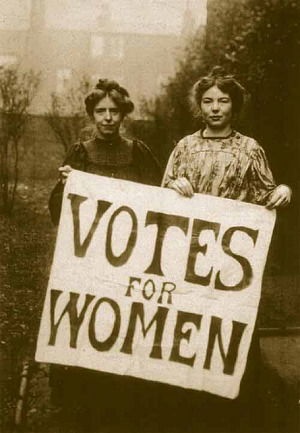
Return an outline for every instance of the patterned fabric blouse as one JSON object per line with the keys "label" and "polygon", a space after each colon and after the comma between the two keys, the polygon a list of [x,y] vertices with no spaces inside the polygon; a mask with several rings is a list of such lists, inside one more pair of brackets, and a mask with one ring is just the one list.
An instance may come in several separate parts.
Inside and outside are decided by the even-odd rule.
{"label": "patterned fabric blouse", "polygon": [[228,138],[215,138],[203,137],[201,130],[180,140],[170,157],[161,186],[170,187],[173,181],[182,176],[189,180],[195,192],[244,201],[262,205],[266,204],[268,196],[276,186],[263,149],[256,141],[235,131]]}

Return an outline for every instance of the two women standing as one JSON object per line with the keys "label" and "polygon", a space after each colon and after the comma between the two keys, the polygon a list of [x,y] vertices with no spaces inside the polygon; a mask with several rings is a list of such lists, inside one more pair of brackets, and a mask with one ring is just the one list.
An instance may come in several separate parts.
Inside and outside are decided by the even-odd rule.
{"label": "two women standing", "polygon": [[[255,140],[234,130],[232,125],[235,116],[240,112],[243,102],[243,87],[231,76],[226,75],[218,68],[214,68],[208,76],[200,78],[194,85],[191,98],[194,109],[203,118],[204,128],[180,140],[171,155],[163,178],[162,186],[170,188],[190,198],[195,192],[262,205],[272,209],[287,205],[291,198],[291,189],[285,185],[276,186],[263,149]],[[106,419],[104,412],[112,410],[111,404],[122,408],[122,418],[107,421],[119,423],[116,431],[122,432],[145,431],[160,433],[178,432],[239,431],[240,424],[244,423],[243,431],[255,431],[260,421],[258,396],[255,387],[258,383],[259,359],[258,341],[255,335],[249,355],[248,363],[239,398],[234,402],[207,394],[127,378],[113,377],[92,372],[70,369],[62,374],[65,385],[70,387],[70,394],[82,399],[83,393],[85,404],[95,409],[90,412],[91,416],[101,409],[100,423]],[[158,165],[151,152],[142,142],[121,137],[119,130],[124,116],[132,111],[133,105],[126,90],[113,81],[99,80],[98,84],[85,100],[87,112],[96,127],[96,136],[86,142],[77,144],[71,148],[60,170],[60,178],[51,196],[50,206],[53,222],[58,222],[65,179],[73,168],[91,173],[155,185],[160,177]],[[135,410],[138,404],[141,410]]]}

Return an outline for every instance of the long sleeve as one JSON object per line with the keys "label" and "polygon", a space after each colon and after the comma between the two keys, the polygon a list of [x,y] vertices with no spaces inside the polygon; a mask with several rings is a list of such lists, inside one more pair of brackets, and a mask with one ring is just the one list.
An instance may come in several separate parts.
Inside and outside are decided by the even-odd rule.
{"label": "long sleeve", "polygon": [[134,163],[140,174],[139,182],[150,185],[160,185],[162,174],[161,168],[158,161],[148,146],[144,143],[135,139],[134,141],[133,155]]}
{"label": "long sleeve", "polygon": [[[64,185],[61,179],[59,179],[51,192],[48,205],[50,213],[51,219],[54,225],[58,225],[60,217],[64,187]],[[85,163],[86,159],[86,153],[82,144],[76,144],[71,147],[66,156],[64,160],[62,165],[70,165],[73,169],[84,170]]]}
{"label": "long sleeve", "polygon": [[188,152],[189,144],[189,137],[186,137],[179,141],[175,148],[172,152],[169,158],[165,171],[162,182],[162,187],[170,187],[173,182],[179,177],[185,177],[189,179],[190,159],[189,150]]}
{"label": "long sleeve", "polygon": [[250,164],[247,177],[248,183],[249,193],[248,191],[247,201],[256,204],[265,205],[270,194],[276,187],[276,183],[275,182],[266,157],[264,150],[258,145],[252,152]]}
{"label": "long sleeve", "polygon": [[174,163],[174,156],[175,150],[173,150],[169,158],[163,177],[161,185],[163,187],[170,187],[171,184],[176,178]]}

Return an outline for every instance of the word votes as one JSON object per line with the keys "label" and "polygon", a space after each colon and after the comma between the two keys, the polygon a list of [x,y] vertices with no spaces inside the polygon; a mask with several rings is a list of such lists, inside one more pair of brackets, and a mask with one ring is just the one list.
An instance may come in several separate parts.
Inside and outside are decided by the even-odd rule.
{"label": "word votes", "polygon": [[[257,240],[259,231],[243,226],[235,226],[228,228],[219,240],[221,224],[200,219],[192,219],[192,230],[185,274],[185,281],[203,286],[210,286],[213,273],[213,266],[206,275],[199,275],[195,270],[198,255],[206,256],[208,245],[200,243],[199,237],[202,232],[209,231],[213,233],[215,240],[219,242],[224,253],[234,259],[240,266],[242,270],[242,276],[239,282],[230,286],[224,284],[221,279],[220,270],[216,272],[214,288],[220,290],[240,291],[249,286],[253,277],[253,269],[248,259],[233,252],[231,248],[231,242],[234,235],[239,232],[247,235],[252,241],[254,248]],[[125,265],[131,256],[136,245],[138,229],[138,219],[133,209],[128,206],[121,206],[112,213],[107,226],[105,248],[106,257],[111,266],[118,267]],[[152,260],[143,273],[164,276],[162,265],[162,249],[166,234],[169,228],[174,227],[180,229],[186,237],[187,235],[191,218],[183,216],[152,211],[148,211],[144,223],[145,227],[152,225],[157,226],[157,232]],[[85,257],[89,246],[102,217],[113,203],[98,199],[95,215],[85,238],[81,243],[80,226],[80,205],[89,198],[69,192],[68,198],[71,202],[74,232],[74,254],[78,257]],[[119,255],[113,254],[112,241],[114,227],[117,223],[116,218],[122,213],[127,214],[131,220],[131,230],[128,237],[127,245]]]}

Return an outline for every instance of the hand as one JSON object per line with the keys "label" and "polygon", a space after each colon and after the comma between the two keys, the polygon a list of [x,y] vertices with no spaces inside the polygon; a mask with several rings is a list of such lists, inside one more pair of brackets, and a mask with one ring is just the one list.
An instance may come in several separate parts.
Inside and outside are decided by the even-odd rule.
{"label": "hand", "polygon": [[60,179],[64,185],[68,177],[70,172],[73,170],[71,166],[67,165],[66,165],[64,166],[63,166],[58,169],[60,173]]}
{"label": "hand", "polygon": [[290,203],[292,194],[291,188],[286,185],[282,184],[278,186],[274,189],[274,190],[270,195],[267,203],[266,206],[267,209],[273,209],[286,206]]}
{"label": "hand", "polygon": [[184,177],[179,177],[181,178],[177,178],[170,186],[170,187],[180,194],[187,197],[192,197],[194,193],[193,188],[189,181]]}

